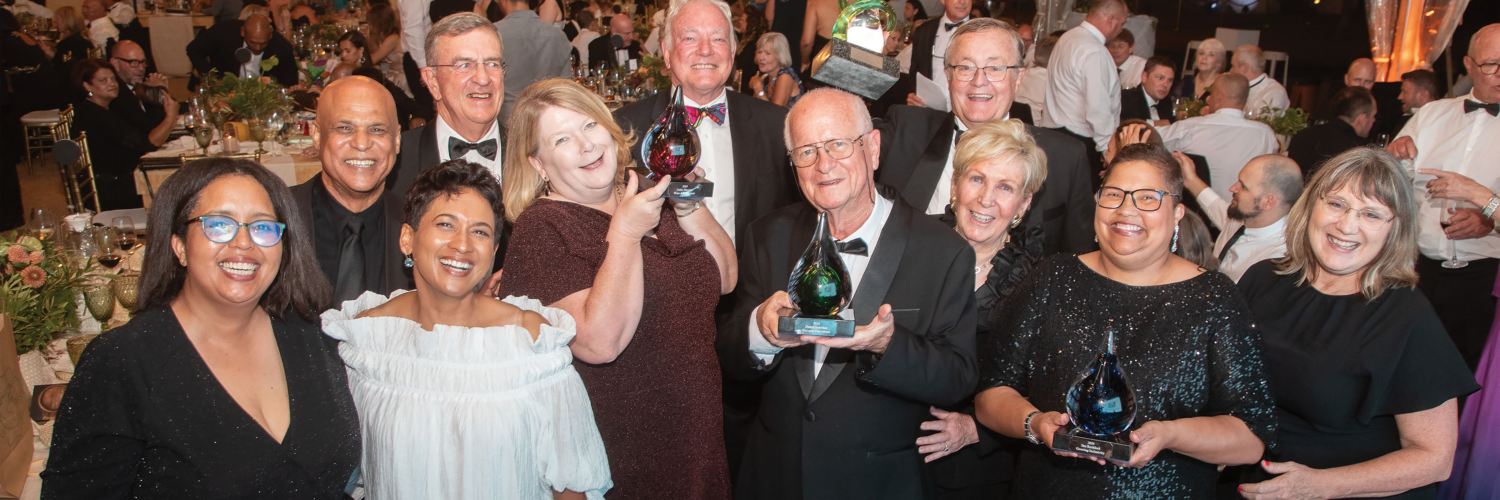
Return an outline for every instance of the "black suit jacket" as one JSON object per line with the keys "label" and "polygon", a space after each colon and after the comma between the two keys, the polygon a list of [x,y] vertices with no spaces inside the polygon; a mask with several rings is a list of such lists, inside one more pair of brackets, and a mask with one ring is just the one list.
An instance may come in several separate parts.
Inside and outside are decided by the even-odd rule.
{"label": "black suit jacket", "polygon": [[[439,148],[436,133],[436,123],[435,119],[424,126],[402,132],[401,139],[401,148],[391,172],[386,177],[386,191],[404,204],[407,193],[417,176],[423,171],[440,163]],[[498,270],[503,265],[505,254],[512,231],[512,226],[503,216],[496,222],[500,225],[495,260],[491,269]],[[506,129],[502,122],[498,135],[501,152],[505,146]],[[497,152],[497,159],[501,159],[501,153]]]}
{"label": "black suit jacket", "polygon": [[[589,53],[588,67],[595,68],[601,62],[605,64],[607,68],[614,68],[620,65],[615,57],[615,50],[610,41],[611,36],[599,36],[589,43],[588,47]],[[633,42],[626,47],[630,59],[641,60],[641,47],[639,42]]]}
{"label": "black suit jacket", "polygon": [[[734,91],[726,91],[728,108],[727,114],[731,129],[735,192],[736,240],[741,242],[751,222],[772,211],[799,201],[803,198],[796,185],[792,168],[786,157],[787,150],[782,134],[787,109]],[[633,130],[638,140],[644,135],[661,115],[670,99],[670,92],[663,91],[655,96],[625,106],[615,111],[614,117],[627,134]],[[645,166],[637,147],[632,147],[632,156],[638,165]]]}
{"label": "black suit jacket", "polygon": [[[1093,225],[1093,202],[1086,154],[1080,141],[1056,131],[1027,125],[1027,129],[1046,154],[1048,174],[1040,190],[1035,195],[1023,221],[1028,226],[1041,225],[1044,233],[1044,250],[1047,255],[1061,252],[1086,253],[1095,249]],[[881,167],[877,172],[878,182],[897,188],[906,201],[917,207],[927,207],[941,175],[953,142],[954,115],[927,108],[901,105],[892,107],[886,117],[878,126],[882,131]]]}
{"label": "black suit jacket", "polygon": [[[1144,91],[1141,86],[1123,90],[1121,96],[1121,108],[1120,117],[1122,121],[1128,119],[1139,119],[1151,122],[1149,105]],[[1159,118],[1170,121],[1174,121],[1174,115],[1171,103],[1166,98],[1155,105]]]}
{"label": "black suit jacket", "polygon": [[1369,140],[1359,136],[1350,123],[1338,118],[1333,118],[1323,124],[1311,126],[1297,133],[1291,140],[1288,150],[1288,157],[1297,162],[1308,180],[1324,161],[1347,150],[1369,144]]}
{"label": "black suit jacket", "polygon": [[130,88],[121,83],[118,96],[110,102],[109,110],[119,115],[143,132],[148,134],[165,119],[165,110],[160,106],[144,105]]}
{"label": "black suit jacket", "polygon": [[[414,285],[411,271],[404,266],[404,257],[399,246],[399,241],[404,214],[404,200],[387,191],[381,196],[384,209],[386,242],[385,247],[385,265],[381,283],[371,285],[370,291],[384,295],[398,289],[413,289]],[[322,182],[320,173],[303,183],[290,188],[305,227],[301,229],[312,235],[313,227],[312,207],[314,195],[313,190],[314,183]],[[336,283],[336,276],[327,276],[329,283]]]}
{"label": "black suit jacket", "polygon": [[920,74],[932,79],[933,69],[933,58],[932,53],[938,29],[943,23],[941,13],[937,17],[931,18],[913,30],[910,36],[912,47],[910,70],[910,74]]}
{"label": "black suit jacket", "polygon": [[[242,21],[218,23],[204,30],[187,45],[186,52],[195,70],[201,75],[207,75],[210,70],[216,69],[226,74],[237,75],[241,64],[234,52],[245,44],[240,32]],[[298,81],[297,63],[291,45],[276,32],[263,53],[263,61],[276,57],[279,63],[261,75],[271,77],[283,86],[295,85]]]}
{"label": "black suit jacket", "polygon": [[932,497],[932,481],[914,445],[922,422],[930,420],[929,405],[951,405],[973,394],[977,377],[974,339],[976,324],[973,285],[974,252],[950,227],[903,202],[892,187],[880,186],[881,193],[895,202],[851,304],[858,324],[868,324],[883,303],[895,309],[916,309],[894,313],[895,330],[883,355],[831,348],[820,371],[814,377],[813,344],[786,349],[764,366],[749,350],[750,313],[777,290],[785,290],[790,272],[813,235],[818,213],[808,202],[782,208],[755,222],[742,239],[734,316],[722,327],[716,345],[726,377],[743,380],[764,378],[761,403],[738,476],[735,499],[780,500],[844,498],[908,500]]}

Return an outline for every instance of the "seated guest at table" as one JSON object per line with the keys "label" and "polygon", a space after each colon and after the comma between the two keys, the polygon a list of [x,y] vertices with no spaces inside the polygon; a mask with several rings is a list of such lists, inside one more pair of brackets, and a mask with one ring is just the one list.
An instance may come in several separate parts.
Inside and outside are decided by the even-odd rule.
{"label": "seated guest at table", "polygon": [[[992,73],[994,67],[1019,65],[1021,45],[1019,36],[1003,22],[988,18],[976,18],[954,29],[945,59],[949,95],[955,96],[952,112],[946,113],[919,106],[892,105],[882,126],[882,155],[884,168],[876,173],[880,182],[899,190],[904,199],[931,215],[942,215],[952,200],[953,160],[956,150],[955,140],[969,128],[1013,117],[1011,103],[1021,71],[1013,69]],[[1028,227],[1042,227],[1045,253],[1091,251],[1094,235],[1089,226],[1092,203],[1089,199],[1090,182],[1083,144],[1059,132],[1027,125],[1026,131],[1046,155],[1049,175],[1034,199],[1034,209],[1026,213],[1022,223]]]}
{"label": "seated guest at table", "polygon": [[[976,258],[974,297],[977,317],[986,317],[1022,280],[1043,256],[1041,228],[1020,225],[1034,195],[1047,177],[1047,157],[1019,120],[994,120],[967,131],[957,147],[952,185],[955,199],[940,220],[951,225],[973,248]],[[922,430],[938,432],[918,439],[919,453],[926,455],[941,499],[973,498],[1008,490],[1014,471],[1014,441],[975,424],[972,398],[950,411],[933,407],[930,412],[939,419],[923,423]],[[978,328],[975,343],[987,342],[988,329]]]}
{"label": "seated guest at table", "polygon": [[368,66],[372,65],[366,51],[366,37],[358,31],[348,31],[339,37],[337,45],[338,49],[338,54],[341,61],[351,63],[357,67]]}
{"label": "seated guest at table", "polygon": [[1106,47],[1119,73],[1121,88],[1132,88],[1140,85],[1146,59],[1132,53],[1135,46],[1134,34],[1128,29],[1122,29],[1118,35],[1106,43]]}
{"label": "seated guest at table", "polygon": [[291,188],[292,194],[313,241],[313,248],[319,268],[334,287],[334,305],[354,299],[367,290],[386,295],[395,289],[410,289],[411,275],[402,265],[402,253],[397,245],[403,220],[402,199],[385,190],[385,181],[400,145],[394,102],[387,91],[375,81],[361,77],[347,77],[327,86],[319,96],[316,122],[312,132],[313,143],[318,145],[323,170],[307,181]]}
{"label": "seated guest at table", "polygon": [[126,0],[105,0],[105,6],[108,13],[107,15],[116,26],[122,28],[136,21],[136,12],[130,1]]}
{"label": "seated guest at table", "polygon": [[803,92],[803,86],[800,78],[795,70],[789,67],[791,63],[790,53],[785,36],[779,33],[771,32],[762,35],[756,46],[756,58],[758,74],[750,80],[750,90],[756,98],[782,106],[790,106]]}
{"label": "seated guest at table", "polygon": [[[1096,222],[1100,251],[1079,256],[1060,255],[1043,262],[990,316],[995,330],[980,354],[981,392],[976,397],[979,422],[1007,436],[1031,441],[1020,454],[1013,494],[1021,498],[1103,498],[1107,497],[1212,498],[1219,465],[1249,464],[1257,460],[1274,433],[1273,402],[1263,374],[1259,334],[1232,280],[1171,254],[1184,212],[1180,202],[1181,179],[1177,162],[1163,147],[1136,143],[1120,150],[1097,196]],[[1051,451],[1054,432],[1069,424],[1064,396],[1111,336],[1136,395],[1135,418],[1129,433],[1134,449],[1131,462],[1122,466]]]}
{"label": "seated guest at table", "polygon": [[88,52],[95,47],[87,36],[85,21],[74,6],[66,6],[57,9],[54,18],[54,22],[59,32],[57,41],[52,58],[52,64],[54,69],[65,78],[70,77],[72,68],[75,63],[89,57]]}
{"label": "seated guest at table", "polygon": [[89,37],[94,46],[98,48],[108,48],[111,43],[119,39],[119,30],[107,16],[108,12],[103,4],[103,0],[84,0],[79,10],[89,27]]}
{"label": "seated guest at table", "polygon": [[[610,468],[584,385],[573,365],[568,343],[575,338],[575,320],[566,312],[526,297],[507,297],[502,301],[475,292],[487,277],[497,238],[495,229],[504,212],[499,184],[486,169],[460,159],[443,163],[420,174],[408,196],[400,245],[415,278],[415,292],[394,291],[389,298],[369,292],[322,316],[326,334],[342,342],[340,353],[347,365],[364,441],[363,477],[366,494],[372,498],[584,498],[583,491],[597,498],[611,487]],[[413,448],[431,451],[418,461],[406,454]]]}
{"label": "seated guest at table", "polygon": [[178,104],[168,95],[163,97],[160,107],[163,113],[163,120],[149,131],[141,131],[120,114],[110,111],[108,107],[121,91],[113,67],[102,59],[86,59],[75,66],[72,77],[73,87],[80,97],[74,101],[74,133],[85,132],[98,192],[100,208],[106,210],[142,207],[142,200],[131,187],[135,185],[133,174],[142,156],[157,149],[167,141],[178,116]]}
{"label": "seated guest at table", "polygon": [[[764,379],[759,410],[737,479],[736,499],[828,498],[895,499],[930,498],[935,493],[916,443],[933,406],[952,407],[971,395],[974,387],[974,249],[950,228],[904,201],[895,189],[875,183],[873,173],[880,165],[881,131],[874,128],[860,98],[835,88],[812,90],[790,110],[786,134],[799,184],[808,201],[779,209],[756,221],[742,237],[741,286],[735,293],[733,316],[721,327],[717,347],[726,376],[743,380]],[[786,291],[787,280],[816,228],[819,213],[827,213],[832,238],[842,242],[840,256],[848,266],[855,334],[844,338],[778,335],[776,318],[797,312]]]}
{"label": "seated guest at table", "polygon": [[1144,120],[1157,127],[1167,126],[1175,120],[1173,102],[1169,97],[1175,73],[1172,60],[1164,56],[1154,56],[1146,60],[1141,76],[1140,85],[1123,90],[1121,94],[1121,120],[1135,119]]}
{"label": "seated guest at table", "polygon": [[1218,76],[1224,73],[1226,64],[1226,49],[1221,42],[1213,38],[1202,40],[1197,50],[1193,65],[1194,73],[1192,78],[1183,77],[1172,89],[1169,97],[1176,98],[1181,97],[1201,99],[1205,99],[1209,90],[1213,85]]}
{"label": "seated guest at table", "polygon": [[1272,154],[1259,156],[1249,162],[1239,173],[1236,183],[1229,188],[1233,195],[1227,202],[1196,174],[1196,165],[1186,156],[1178,152],[1177,156],[1186,189],[1196,200],[1201,210],[1220,232],[1212,250],[1219,264],[1217,269],[1236,281],[1254,264],[1267,259],[1281,258],[1286,252],[1285,233],[1288,214],[1302,193],[1302,173],[1295,162],[1283,156]]}
{"label": "seated guest at table", "polygon": [[713,348],[718,297],[735,289],[736,263],[734,246],[709,209],[695,202],[663,200],[666,182],[639,192],[637,173],[626,173],[634,140],[622,132],[599,97],[569,79],[548,79],[533,85],[520,95],[510,124],[505,170],[505,213],[514,220],[515,230],[499,286],[500,295],[528,296],[569,313],[578,325],[571,347],[577,370],[583,378],[607,452],[615,486],[611,499],[723,499],[730,494],[723,439],[720,373]]}
{"label": "seated guest at table", "polygon": [[1232,54],[1230,72],[1246,77],[1249,87],[1245,110],[1252,114],[1259,114],[1266,108],[1285,110],[1290,106],[1288,96],[1284,86],[1265,72],[1266,59],[1263,51],[1258,47],[1247,44],[1239,47]]}
{"label": "seated guest at table", "polygon": [[1377,103],[1370,91],[1361,86],[1348,86],[1334,93],[1330,107],[1332,118],[1323,123],[1307,127],[1291,138],[1288,150],[1288,156],[1302,166],[1308,179],[1314,175],[1324,161],[1350,149],[1370,144],[1368,136],[1376,121]]}
{"label": "seated guest at table", "polygon": [[27,113],[39,110],[60,109],[67,103],[60,93],[68,87],[54,70],[48,57],[35,39],[22,31],[14,14],[10,10],[0,9],[0,70],[4,71],[8,85],[0,88],[0,98],[6,101],[0,105],[0,228],[13,228],[24,223],[21,191],[17,169],[25,151],[24,136],[21,117]]}
{"label": "seated guest at table", "polygon": [[[590,68],[597,68],[602,65],[607,69],[622,67],[628,68],[628,61],[640,59],[641,48],[640,43],[636,41],[631,17],[625,14],[616,14],[610,18],[609,23],[610,36],[601,36],[591,41],[588,47],[589,57],[588,62]],[[616,34],[621,35],[623,46],[615,45],[613,39]],[[622,56],[625,62],[621,62]]]}
{"label": "seated guest at table", "polygon": [[95,339],[84,353],[61,403],[43,483],[42,498],[340,498],[361,457],[359,420],[334,343],[312,325],[327,296],[329,286],[317,270],[310,239],[286,187],[274,174],[249,160],[207,159],[187,164],[159,186],[150,215],[151,228],[134,319]]}
{"label": "seated guest at table", "polygon": [[1352,61],[1343,78],[1345,85],[1351,87],[1356,86],[1371,90],[1376,82],[1376,77],[1377,67],[1373,60],[1369,58],[1359,58]]}
{"label": "seated guest at table", "polygon": [[1395,156],[1375,148],[1357,148],[1331,158],[1313,177],[1304,196],[1292,210],[1286,232],[1287,258],[1257,264],[1246,272],[1239,285],[1264,336],[1267,378],[1276,397],[1276,440],[1257,467],[1247,467],[1239,488],[1246,499],[1362,497],[1436,498],[1437,482],[1447,478],[1453,464],[1457,432],[1457,399],[1480,389],[1426,298],[1415,288],[1419,201],[1410,186],[1411,181]]}
{"label": "seated guest at table", "polygon": [[1201,155],[1206,158],[1211,175],[1210,186],[1223,198],[1231,197],[1229,189],[1241,168],[1256,156],[1277,153],[1279,146],[1273,130],[1262,122],[1246,119],[1244,109],[1248,88],[1247,80],[1238,74],[1224,73],[1215,82],[1207,103],[1213,111],[1202,116],[1185,119],[1160,128],[1163,141],[1169,150]]}
{"label": "seated guest at table", "polygon": [[[285,86],[295,85],[298,81],[297,63],[290,44],[273,29],[269,18],[261,15],[253,15],[244,21],[232,20],[218,22],[201,32],[186,46],[186,52],[198,76],[207,75],[210,70],[216,69],[225,74],[235,75],[242,78],[268,76],[276,82]],[[242,64],[235,54],[240,48],[247,48],[251,54],[250,60]],[[262,71],[261,62],[274,59],[278,62],[268,70]],[[214,0],[220,3],[227,0]]]}
{"label": "seated guest at table", "polygon": [[110,62],[121,85],[119,95],[110,104],[109,109],[125,118],[138,128],[148,132],[157,126],[164,118],[163,108],[144,103],[139,95],[149,88],[167,89],[168,81],[166,77],[158,73],[147,74],[148,61],[142,47],[134,41],[123,40],[115,44],[111,52]]}
{"label": "seated guest at table", "polygon": [[395,11],[389,5],[372,7],[366,17],[369,24],[369,32],[367,57],[370,62],[380,68],[388,81],[394,84],[410,97],[408,82],[402,69],[402,62],[405,52],[401,44],[400,25]]}

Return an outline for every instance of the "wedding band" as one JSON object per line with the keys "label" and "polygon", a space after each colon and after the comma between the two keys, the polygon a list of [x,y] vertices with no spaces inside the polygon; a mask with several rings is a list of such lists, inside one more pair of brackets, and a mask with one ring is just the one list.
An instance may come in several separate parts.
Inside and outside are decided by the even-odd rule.
{"label": "wedding band", "polygon": [[949,451],[949,447],[945,446],[944,450],[942,451],[947,452]]}

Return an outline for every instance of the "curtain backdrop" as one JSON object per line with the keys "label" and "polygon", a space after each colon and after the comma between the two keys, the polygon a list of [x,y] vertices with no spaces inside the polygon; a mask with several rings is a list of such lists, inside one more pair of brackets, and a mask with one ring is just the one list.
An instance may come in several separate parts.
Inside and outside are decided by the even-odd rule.
{"label": "curtain backdrop", "polygon": [[1431,69],[1432,63],[1448,46],[1468,0],[1367,0],[1367,19],[1371,40],[1371,55],[1377,66],[1377,80],[1388,82],[1399,81],[1402,73],[1422,68]]}

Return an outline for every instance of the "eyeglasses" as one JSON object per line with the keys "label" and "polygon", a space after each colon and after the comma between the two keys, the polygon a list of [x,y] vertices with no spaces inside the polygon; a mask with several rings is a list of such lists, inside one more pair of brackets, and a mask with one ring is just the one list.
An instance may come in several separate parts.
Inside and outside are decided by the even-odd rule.
{"label": "eyeglasses", "polygon": [[146,59],[127,59],[119,57],[113,57],[112,59],[121,61],[132,67],[143,67],[146,63]]}
{"label": "eyeglasses", "polygon": [[973,80],[979,73],[982,68],[986,80],[995,83],[1003,82],[1009,79],[1012,74],[1012,70],[1017,70],[1022,66],[990,66],[978,67],[970,65],[945,65],[951,70],[953,70],[955,80],[963,82],[968,82]]}
{"label": "eyeglasses", "polygon": [[462,76],[470,75],[474,73],[482,66],[486,72],[493,74],[503,73],[508,64],[503,61],[485,61],[481,62],[469,61],[463,61],[452,64],[430,64],[431,67],[451,67],[455,74]]}
{"label": "eyeglasses", "polygon": [[1500,69],[1500,62],[1494,62],[1490,63],[1476,64],[1480,72],[1485,75],[1495,75]]}
{"label": "eyeglasses", "polygon": [[1368,230],[1377,230],[1395,218],[1380,211],[1368,208],[1356,210],[1346,201],[1339,197],[1320,197],[1320,203],[1326,215],[1342,219],[1346,214],[1352,211],[1356,213],[1356,219],[1360,226]]}
{"label": "eyeglasses", "polygon": [[862,141],[867,132],[853,139],[836,139],[802,146],[792,149],[789,153],[793,165],[799,168],[809,167],[817,162],[819,149],[826,151],[830,158],[837,160],[849,158],[857,149],[854,144]]}
{"label": "eyeglasses", "polygon": [[1168,196],[1176,196],[1180,199],[1180,195],[1155,189],[1140,189],[1132,191],[1127,191],[1113,187],[1103,187],[1096,192],[1096,202],[1099,207],[1107,209],[1116,209],[1122,206],[1127,195],[1137,209],[1144,211],[1155,211],[1161,208],[1164,200]]}
{"label": "eyeglasses", "polygon": [[282,237],[286,224],[268,220],[262,220],[246,223],[241,223],[230,217],[209,215],[194,219],[202,224],[202,230],[206,238],[212,242],[222,244],[232,241],[237,235],[241,226],[248,226],[248,234],[253,242],[262,247],[269,247],[277,245]]}

